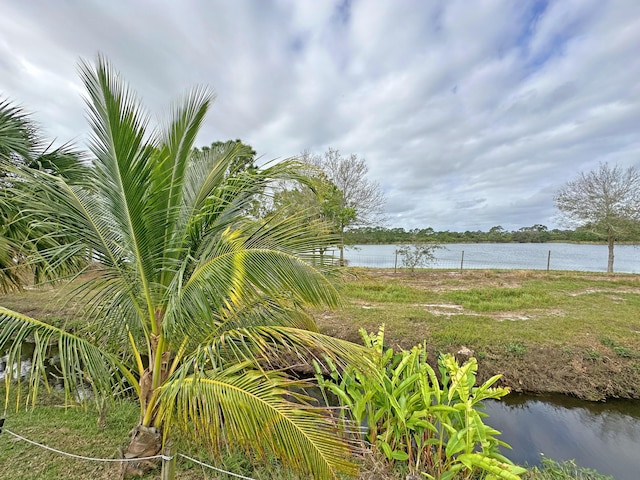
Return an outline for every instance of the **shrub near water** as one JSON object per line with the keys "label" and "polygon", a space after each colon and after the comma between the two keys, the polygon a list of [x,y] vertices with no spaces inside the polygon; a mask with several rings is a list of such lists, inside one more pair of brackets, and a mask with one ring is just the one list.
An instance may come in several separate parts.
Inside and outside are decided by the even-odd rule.
{"label": "shrub near water", "polygon": [[498,452],[499,445],[509,446],[496,438],[498,431],[483,423],[484,414],[478,411],[484,399],[498,399],[509,393],[509,389],[491,387],[501,376],[496,375],[480,386],[475,388],[477,363],[474,357],[460,366],[452,355],[443,355],[439,362],[442,382],[438,381],[435,371],[427,364],[426,344],[397,353],[384,347],[384,325],[377,334],[367,334],[364,330],[360,331],[366,347],[374,351],[378,359],[377,370],[365,372],[352,368],[340,373],[334,368],[328,379],[318,373],[318,381],[323,389],[337,396],[346,414],[358,425],[363,426],[357,434],[363,446],[370,445],[374,450],[382,453],[389,464],[406,463],[411,474],[421,473],[429,479],[450,480],[456,478],[470,479],[484,474],[484,478],[518,479],[526,470],[513,464]]}

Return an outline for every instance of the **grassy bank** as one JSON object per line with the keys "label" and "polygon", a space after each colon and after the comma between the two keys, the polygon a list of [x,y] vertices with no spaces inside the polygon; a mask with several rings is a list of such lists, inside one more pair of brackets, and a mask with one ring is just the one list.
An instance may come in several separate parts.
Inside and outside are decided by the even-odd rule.
{"label": "grassy bank", "polygon": [[427,341],[433,360],[443,351],[455,353],[469,349],[479,359],[481,377],[486,378],[497,373],[503,373],[505,383],[517,391],[565,393],[596,401],[607,397],[640,398],[640,276],[628,274],[613,275],[571,272],[507,271],[484,270],[450,271],[421,270],[412,275],[404,271],[361,269],[351,269],[342,288],[346,304],[340,311],[316,311],[316,317],[322,332],[359,342],[358,328],[376,331],[379,324],[387,324],[387,343],[407,348],[418,342]]}

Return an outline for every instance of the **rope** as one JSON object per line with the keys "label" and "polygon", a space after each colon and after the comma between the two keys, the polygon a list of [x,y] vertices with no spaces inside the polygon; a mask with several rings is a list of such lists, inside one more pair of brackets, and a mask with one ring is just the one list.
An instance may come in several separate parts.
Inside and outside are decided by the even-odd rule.
{"label": "rope", "polygon": [[256,480],[256,479],[238,474],[226,471],[210,465],[206,464],[186,455],[182,454],[178,454],[178,456],[180,456],[188,460],[198,464],[228,475],[247,480]]}
{"label": "rope", "polygon": [[[18,439],[52,452],[69,457],[82,460],[101,462],[136,462],[148,460],[159,459],[166,461],[172,460],[174,456],[159,455],[127,459],[128,458],[100,458],[83,456],[62,451],[34,441],[15,433],[8,429],[1,427],[5,420],[1,418],[0,425],[0,432],[4,432]],[[256,479],[231,472],[206,464],[198,460],[183,454],[177,455],[190,461],[200,465],[231,476],[246,480],[256,480]]]}
{"label": "rope", "polygon": [[125,458],[99,458],[82,456],[62,451],[39,443],[24,437],[5,428],[1,431],[8,433],[14,437],[31,444],[50,451],[66,456],[77,459],[100,462],[135,462],[156,459],[170,460],[174,457],[170,457],[163,455],[158,455],[146,457],[134,458],[129,459]]}

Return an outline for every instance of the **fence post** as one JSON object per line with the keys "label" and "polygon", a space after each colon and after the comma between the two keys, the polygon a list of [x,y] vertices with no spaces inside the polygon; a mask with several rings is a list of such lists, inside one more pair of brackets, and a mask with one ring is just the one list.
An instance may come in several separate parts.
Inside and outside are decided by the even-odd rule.
{"label": "fence post", "polygon": [[397,263],[398,255],[398,251],[396,248],[395,252],[394,269],[394,274],[397,273]]}
{"label": "fence post", "polygon": [[547,272],[549,272],[550,268],[550,262],[551,254],[551,250],[548,251],[547,266]]}
{"label": "fence post", "polygon": [[461,258],[460,269],[461,273],[463,271],[464,259],[464,249],[461,254]]}
{"label": "fence post", "polygon": [[175,480],[176,462],[177,457],[175,444],[170,440],[166,444],[163,453],[164,456],[162,460],[161,480]]}

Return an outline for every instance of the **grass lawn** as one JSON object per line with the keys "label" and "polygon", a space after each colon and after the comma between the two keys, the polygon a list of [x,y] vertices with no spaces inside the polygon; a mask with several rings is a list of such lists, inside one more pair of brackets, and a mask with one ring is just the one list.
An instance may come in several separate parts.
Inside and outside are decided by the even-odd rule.
{"label": "grass lawn", "polygon": [[[100,462],[73,458],[49,451],[13,436],[7,430],[33,441],[68,453],[85,457],[108,459],[120,458],[119,448],[126,446],[129,431],[137,422],[138,408],[133,402],[121,401],[107,408],[106,424],[99,425],[96,405],[65,407],[61,395],[42,394],[35,409],[10,409],[6,412],[5,429],[0,435],[0,469],[3,478],[15,480],[57,480],[61,479],[78,480],[82,479],[103,480],[120,478],[120,468],[118,462]],[[177,452],[221,469],[261,480],[298,480],[299,477],[286,470],[275,460],[262,463],[250,458],[243,452],[226,452],[221,459],[215,459],[205,449],[194,450],[187,441],[179,441]],[[176,478],[182,480],[225,480],[233,478],[178,456]],[[160,469],[141,477],[145,479],[160,479]]]}

